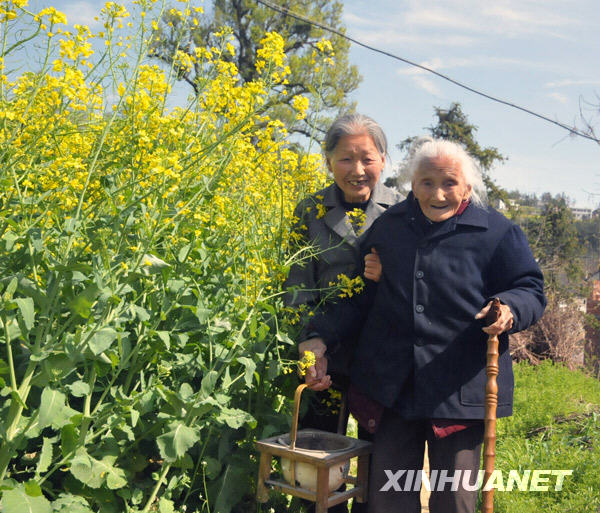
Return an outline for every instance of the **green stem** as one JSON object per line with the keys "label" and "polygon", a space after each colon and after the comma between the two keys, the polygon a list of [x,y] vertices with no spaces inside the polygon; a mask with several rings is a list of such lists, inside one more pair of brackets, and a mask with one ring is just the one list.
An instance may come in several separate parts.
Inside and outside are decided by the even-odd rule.
{"label": "green stem", "polygon": [[16,376],[14,368],[14,363],[11,342],[9,334],[8,329],[7,323],[5,315],[2,315],[2,321],[6,340],[7,350],[7,354],[10,377],[11,387],[14,393],[18,393],[17,387]]}
{"label": "green stem", "polygon": [[164,466],[157,482],[144,508],[141,513],[148,513],[157,495],[159,490],[163,483],[171,467],[171,463],[164,465]]}
{"label": "green stem", "polygon": [[11,459],[14,447],[13,443],[16,436],[24,407],[24,405],[30,390],[30,382],[37,366],[37,362],[30,361],[27,368],[20,387],[13,394],[9,411],[7,417],[6,425],[8,426],[4,443],[0,447],[0,481],[4,479]]}
{"label": "green stem", "polygon": [[88,380],[90,389],[85,399],[83,415],[83,419],[80,432],[79,439],[79,445],[84,447],[85,443],[85,439],[91,422],[91,417],[90,413],[91,407],[91,401],[94,390],[96,378],[96,367],[92,362],[92,369]]}

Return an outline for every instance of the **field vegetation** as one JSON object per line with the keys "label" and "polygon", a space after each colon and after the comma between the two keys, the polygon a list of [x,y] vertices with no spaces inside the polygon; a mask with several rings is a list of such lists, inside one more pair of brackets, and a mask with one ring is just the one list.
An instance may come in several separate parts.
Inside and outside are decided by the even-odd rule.
{"label": "field vegetation", "polygon": [[[30,13],[26,0],[1,2],[0,181],[0,330],[3,348],[0,357],[0,484],[3,513],[45,512],[230,511],[254,511],[253,490],[256,465],[253,440],[288,430],[288,393],[296,378],[287,374],[295,314],[285,311],[280,300],[282,282],[293,259],[306,258],[306,251],[289,256],[287,245],[293,208],[299,197],[320,187],[324,180],[320,155],[290,151],[284,124],[265,115],[264,108],[289,74],[282,36],[266,33],[256,54],[257,80],[239,83],[235,65],[223,56],[236,52],[225,29],[214,37],[220,44],[181,56],[177,64],[203,70],[197,94],[173,109],[172,87],[178,75],[171,68],[159,67],[146,59],[155,24],[168,7],[146,0],[134,2],[130,11],[109,1],[99,13],[100,30],[68,25],[64,15],[52,8]],[[202,10],[182,1],[168,11],[184,23]],[[325,42],[313,57],[325,67],[330,56]],[[307,115],[308,105],[300,96],[294,102],[298,119]],[[37,69],[23,69],[19,62],[25,55],[38,62]]]}

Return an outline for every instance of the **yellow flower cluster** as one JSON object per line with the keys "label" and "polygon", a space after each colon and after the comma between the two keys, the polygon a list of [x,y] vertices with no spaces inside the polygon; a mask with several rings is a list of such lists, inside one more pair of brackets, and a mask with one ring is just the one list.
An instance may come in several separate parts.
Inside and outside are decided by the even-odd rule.
{"label": "yellow flower cluster", "polygon": [[[123,274],[143,264],[144,240],[160,241],[162,248],[156,254],[178,255],[182,247],[210,239],[215,260],[223,263],[215,272],[241,284],[243,291],[234,300],[252,302],[272,293],[284,277],[280,262],[288,240],[289,226],[297,199],[324,186],[321,156],[290,151],[285,126],[260,112],[276,83],[281,83],[288,73],[283,38],[274,32],[266,35],[256,57],[263,78],[254,82],[240,83],[236,67],[224,56],[234,51],[227,32],[222,33],[222,47],[205,49],[191,54],[177,53],[176,67],[200,66],[206,73],[198,94],[185,106],[172,108],[172,84],[177,74],[144,61],[147,46],[138,47],[140,64],[113,49],[127,43],[129,28],[123,28],[122,20],[131,16],[133,25],[150,33],[153,21],[147,2],[130,13],[122,6],[109,1],[101,11],[101,31],[96,33],[83,26],[49,35],[43,32],[31,40],[32,48],[47,48],[48,60],[38,71],[14,76],[1,75],[4,83],[0,96],[0,149],[3,154],[3,178],[13,185],[0,191],[0,202],[12,205],[12,216],[41,230],[43,240],[52,241],[66,223],[91,222],[129,209],[143,212],[134,220],[139,240],[123,240],[98,230],[94,242],[75,229],[68,246],[52,248],[56,255],[73,250],[92,255],[100,244],[112,245],[115,252],[126,252],[115,266]],[[50,7],[33,16],[19,10],[26,28],[26,17],[50,24],[65,23],[65,16]],[[299,112],[306,113],[308,102],[300,97],[295,101]],[[2,9],[16,9],[26,2],[2,2]],[[108,41],[99,54],[93,40]]]}
{"label": "yellow flower cluster", "polygon": [[332,66],[336,63],[334,62],[335,52],[333,46],[330,40],[323,38],[316,43],[316,49],[312,51],[311,59],[311,63],[313,67],[313,72],[319,73],[321,70],[319,63],[319,61],[323,62],[326,66]]}
{"label": "yellow flower cluster", "polygon": [[323,217],[324,217],[327,212],[327,207],[326,209],[325,205],[319,203],[319,204],[316,205],[317,211],[316,218],[319,219]]}
{"label": "yellow flower cluster", "polygon": [[17,9],[22,9],[27,6],[29,0],[0,0],[0,21],[7,21],[15,19],[17,17],[18,13]]}
{"label": "yellow flower cluster", "polygon": [[354,230],[357,235],[361,233],[364,229],[365,224],[366,220],[366,212],[360,208],[356,208],[346,213]]}
{"label": "yellow flower cluster", "polygon": [[327,391],[327,396],[322,398],[322,402],[332,414],[338,414],[340,408],[342,400],[342,395],[341,391],[335,389],[330,387]]}
{"label": "yellow flower cluster", "polygon": [[316,361],[315,354],[311,351],[304,351],[302,358],[298,362],[298,371],[301,376],[304,376],[309,368],[315,365]]}
{"label": "yellow flower cluster", "polygon": [[292,107],[296,110],[297,114],[296,115],[296,119],[300,120],[305,118],[308,110],[310,101],[308,97],[297,95],[292,98]]}
{"label": "yellow flower cluster", "polygon": [[360,276],[354,278],[350,278],[344,274],[339,274],[337,277],[338,282],[330,282],[328,286],[337,287],[338,291],[338,295],[340,298],[351,297],[356,294],[359,294],[364,288],[364,282]]}
{"label": "yellow flower cluster", "polygon": [[286,63],[287,59],[284,48],[285,44],[283,37],[279,34],[275,32],[268,32],[260,42],[261,47],[257,51],[255,67],[259,73],[263,75],[268,74],[271,76],[271,80],[273,84],[286,84],[286,77],[292,72]]}

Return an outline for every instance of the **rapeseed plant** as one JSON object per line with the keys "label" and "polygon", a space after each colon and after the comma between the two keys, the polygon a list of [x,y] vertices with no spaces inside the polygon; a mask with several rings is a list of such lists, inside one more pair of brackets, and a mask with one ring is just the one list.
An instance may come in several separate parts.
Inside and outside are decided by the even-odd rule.
{"label": "rapeseed plant", "polygon": [[[293,152],[284,123],[263,114],[266,104],[289,73],[281,35],[265,34],[257,61],[261,79],[241,84],[236,67],[225,57],[236,51],[227,28],[220,35],[221,46],[197,49],[193,56],[178,53],[172,68],[161,67],[147,58],[157,20],[170,8],[158,1],[138,0],[127,7],[108,1],[98,15],[100,29],[68,24],[66,16],[52,7],[31,14],[25,0],[0,1],[0,205],[0,328],[4,350],[0,359],[0,434],[0,478],[4,513],[27,501],[39,509],[92,511],[111,503],[114,512],[214,507],[226,512],[253,489],[252,439],[285,428],[286,390],[294,381],[281,375],[292,350],[293,325],[299,315],[281,306],[281,286],[291,262],[287,255],[294,206],[301,197],[325,185],[321,155]],[[178,71],[192,67],[203,69],[197,95],[171,108]],[[169,15],[183,23],[195,23],[202,8],[179,1]],[[19,73],[14,71],[23,51],[33,52],[42,48],[38,68]],[[299,116],[311,115],[304,97],[293,101]],[[326,41],[317,59],[331,58]]]}

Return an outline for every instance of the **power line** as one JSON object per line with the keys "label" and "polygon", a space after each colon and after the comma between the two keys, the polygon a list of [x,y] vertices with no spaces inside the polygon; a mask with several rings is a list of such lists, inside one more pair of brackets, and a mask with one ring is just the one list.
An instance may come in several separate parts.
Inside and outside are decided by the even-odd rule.
{"label": "power line", "polygon": [[274,4],[267,0],[255,0],[266,7],[293,18],[337,35],[357,45],[372,51],[400,61],[420,69],[437,76],[459,87],[490,100],[521,111],[553,124],[568,131],[573,134],[593,141],[600,144],[600,139],[538,113],[526,108],[510,102],[485,93],[460,82],[450,77],[418,63],[372,46],[353,38],[334,28],[316,21],[294,12],[287,8]]}

